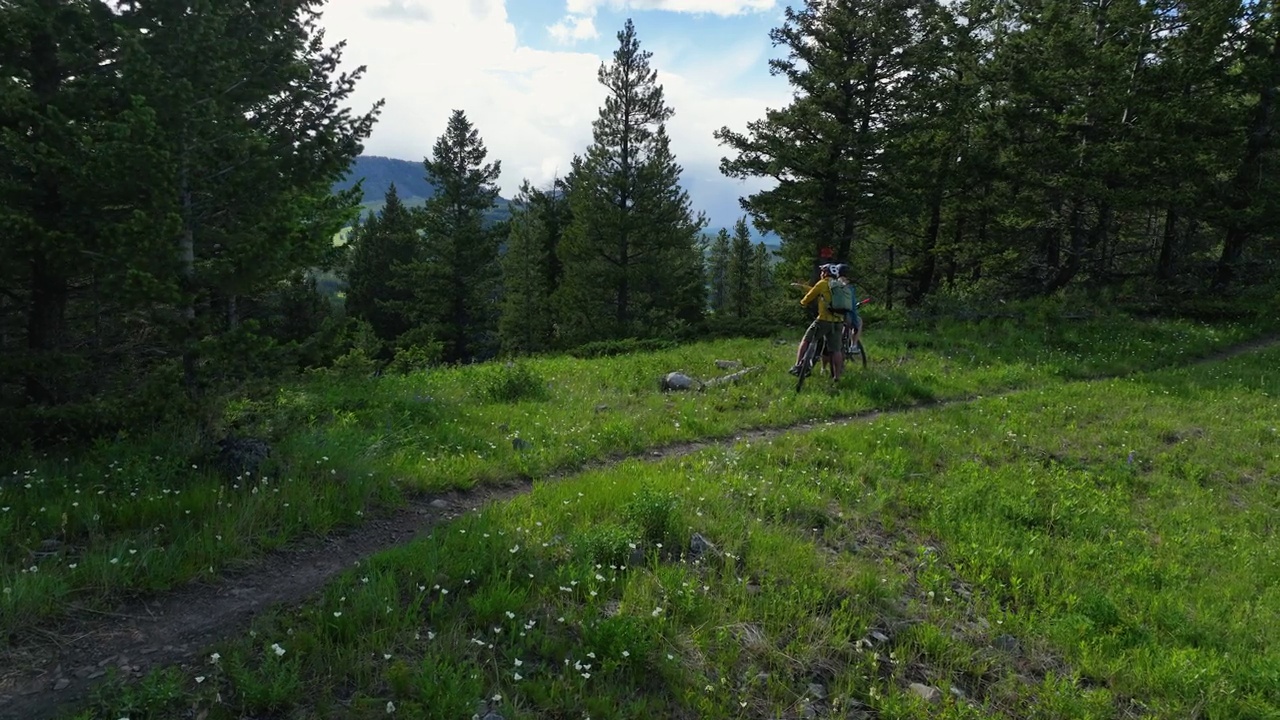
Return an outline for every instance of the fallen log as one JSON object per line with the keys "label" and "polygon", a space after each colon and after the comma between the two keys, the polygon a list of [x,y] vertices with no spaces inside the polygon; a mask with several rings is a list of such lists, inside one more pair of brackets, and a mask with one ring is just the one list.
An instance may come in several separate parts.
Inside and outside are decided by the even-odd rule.
{"label": "fallen log", "polygon": [[760,367],[749,367],[734,373],[704,381],[698,379],[681,372],[671,372],[659,379],[659,387],[661,392],[697,390],[701,391],[707,388],[730,383],[738,381],[750,373],[760,369]]}
{"label": "fallen log", "polygon": [[710,380],[704,383],[704,387],[709,387],[736,382],[751,373],[762,368],[758,367],[750,367],[728,375]]}

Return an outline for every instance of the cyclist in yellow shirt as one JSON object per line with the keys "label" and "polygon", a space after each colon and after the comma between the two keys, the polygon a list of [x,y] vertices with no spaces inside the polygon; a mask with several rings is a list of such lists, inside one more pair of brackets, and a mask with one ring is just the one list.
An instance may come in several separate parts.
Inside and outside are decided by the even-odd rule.
{"label": "cyclist in yellow shirt", "polygon": [[820,268],[820,280],[812,287],[799,283],[791,283],[792,286],[806,289],[806,294],[800,302],[805,306],[818,302],[818,316],[807,329],[797,351],[796,362],[789,371],[792,375],[798,375],[800,371],[800,360],[806,352],[810,343],[825,337],[827,351],[831,363],[833,380],[839,380],[843,371],[843,353],[842,332],[845,319],[845,313],[832,310],[830,306],[832,297],[830,283],[833,273],[832,266],[824,264]]}

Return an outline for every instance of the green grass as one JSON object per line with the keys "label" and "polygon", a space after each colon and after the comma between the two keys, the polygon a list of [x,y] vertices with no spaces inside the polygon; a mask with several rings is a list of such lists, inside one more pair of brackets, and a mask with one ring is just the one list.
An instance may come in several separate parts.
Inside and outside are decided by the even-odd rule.
{"label": "green grass", "polygon": [[[1178,365],[1261,332],[1258,328],[1104,317],[1082,324],[1045,319],[1030,329],[1006,323],[956,324],[909,330],[871,316],[867,338],[874,362],[870,370],[855,369],[839,389],[818,381],[798,396],[784,370],[793,360],[794,346],[766,341],[723,341],[604,359],[545,358],[372,378],[322,372],[280,387],[272,397],[240,400],[227,409],[228,426],[272,439],[276,450],[262,477],[222,478],[208,467],[208,459],[194,454],[195,437],[172,431],[122,438],[89,449],[15,460],[0,483],[0,532],[8,541],[0,549],[0,637],[30,624],[137,592],[161,591],[196,578],[212,578],[238,562],[296,539],[359,523],[365,515],[400,502],[404,493],[462,488],[514,477],[544,477],[606,458],[684,441],[731,436],[737,431],[1023,388],[1051,387],[1067,378],[1129,373],[1142,368]],[[706,378],[722,373],[712,363],[716,358],[736,359],[765,369],[738,384],[691,394],[659,394],[656,378],[676,368]]]}
{"label": "green grass", "polygon": [[[572,717],[1188,718],[1280,717],[1280,494],[1280,431],[1274,409],[1280,390],[1280,348],[1225,361],[1092,383],[1068,382],[957,406],[922,410],[654,463],[635,461],[534,487],[532,493],[457,520],[426,539],[381,555],[347,573],[306,606],[261,617],[248,635],[220,646],[195,671],[161,674],[143,686],[112,686],[80,717],[157,717],[193,706],[210,717],[466,717],[487,699],[505,718]],[[690,553],[693,532],[716,545],[697,558]],[[912,683],[940,692],[932,705],[911,690]]]}

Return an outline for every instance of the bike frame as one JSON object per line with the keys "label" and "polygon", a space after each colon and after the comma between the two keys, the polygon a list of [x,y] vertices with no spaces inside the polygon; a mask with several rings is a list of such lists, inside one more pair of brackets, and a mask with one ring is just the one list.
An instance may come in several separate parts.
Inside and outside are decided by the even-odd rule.
{"label": "bike frame", "polygon": [[[796,386],[796,393],[801,390],[805,381],[819,361],[819,357],[826,354],[827,342],[825,334],[810,343],[800,363]],[[859,338],[857,345],[858,353],[862,358],[862,362],[864,369],[869,364],[865,348]],[[872,298],[867,297],[858,302],[859,308],[871,302]],[[852,332],[847,326],[844,331]]]}

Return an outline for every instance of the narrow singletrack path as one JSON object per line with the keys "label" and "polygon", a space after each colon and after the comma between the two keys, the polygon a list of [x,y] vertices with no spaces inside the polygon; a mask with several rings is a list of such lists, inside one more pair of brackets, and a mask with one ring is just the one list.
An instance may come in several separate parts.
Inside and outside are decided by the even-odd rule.
{"label": "narrow singletrack path", "polygon": [[[0,720],[37,720],[52,718],[86,701],[95,686],[112,672],[122,677],[140,677],[159,667],[199,663],[209,645],[244,631],[257,614],[277,604],[296,605],[306,600],[337,575],[370,556],[426,536],[437,526],[491,503],[506,500],[531,490],[533,482],[513,480],[467,490],[409,498],[406,506],[370,520],[356,528],[324,538],[301,541],[287,549],[275,551],[228,572],[216,584],[194,583],[160,596],[124,602],[110,612],[86,610],[52,630],[35,630],[41,641],[21,643],[0,655]],[[1013,395],[1036,388],[1017,388],[985,394],[926,402],[889,410],[874,410],[778,427],[743,430],[727,438],[707,439],[649,449],[634,455],[617,455],[542,479],[553,482],[634,459],[662,460],[686,456],[711,447],[728,447],[741,442],[767,442],[781,435],[874,420],[878,417],[974,402],[981,398]],[[1280,336],[1266,336],[1225,349],[1193,362],[1215,362],[1280,344]],[[1096,382],[1125,376],[1108,375],[1079,382]]]}

